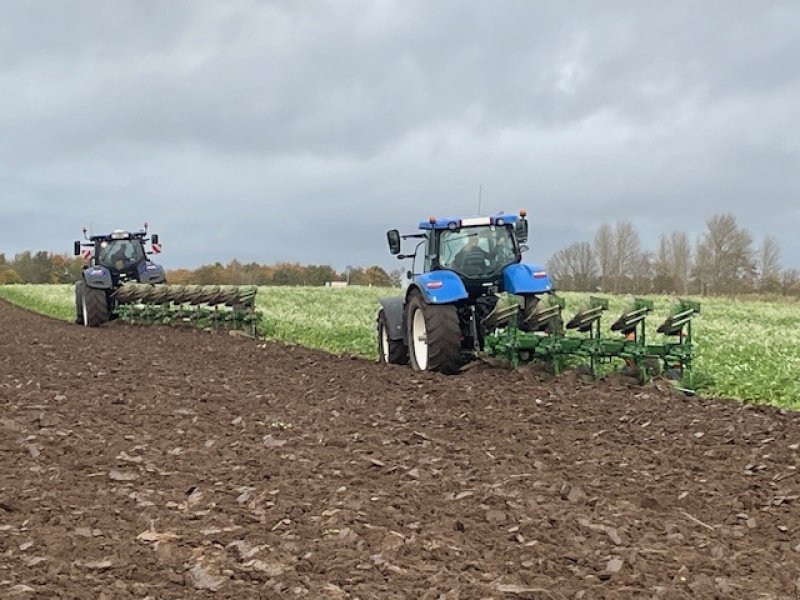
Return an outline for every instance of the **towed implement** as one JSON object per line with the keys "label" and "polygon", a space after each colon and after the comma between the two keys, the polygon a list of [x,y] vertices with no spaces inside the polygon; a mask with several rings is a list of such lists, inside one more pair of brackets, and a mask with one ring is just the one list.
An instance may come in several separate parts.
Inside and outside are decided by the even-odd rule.
{"label": "towed implement", "polygon": [[[160,253],[159,235],[148,236],[146,223],[145,228],[137,232],[117,230],[110,234],[87,237],[84,229],[85,242],[76,241],[74,247],[75,255],[82,255],[87,262],[75,287],[76,323],[94,328],[114,319],[121,318],[132,323],[175,324],[188,324],[206,328],[220,328],[241,329],[256,335],[256,327],[260,316],[255,305],[256,288],[252,286],[223,286],[167,285],[164,268],[148,259],[149,255]],[[147,251],[146,242],[150,242],[151,250]]]}
{"label": "towed implement", "polygon": [[[556,374],[575,363],[595,376],[605,363],[622,362],[624,370],[643,381],[660,372],[691,385],[692,343],[691,318],[699,312],[699,304],[682,299],[657,331],[663,338],[657,343],[648,343],[645,320],[654,307],[650,300],[636,299],[632,307],[611,324],[611,335],[602,335],[600,321],[609,304],[605,298],[594,298],[564,325],[564,300],[558,296],[544,267],[522,263],[522,254],[527,251],[528,225],[525,210],[516,215],[501,213],[491,216],[460,218],[432,218],[419,224],[421,232],[401,236],[397,229],[386,232],[391,253],[402,259],[413,259],[412,268],[407,273],[410,283],[403,296],[381,299],[377,319],[377,343],[380,363],[409,364],[416,370],[454,373],[475,356],[487,356],[503,359],[513,366],[532,363],[547,363]],[[416,241],[414,253],[400,254],[403,239]]]}
{"label": "towed implement", "polygon": [[550,305],[538,313],[543,316],[538,322],[542,328],[526,331],[520,328],[515,315],[487,336],[484,350],[487,355],[504,359],[512,366],[533,362],[547,363],[556,375],[574,363],[595,377],[603,364],[622,363],[624,373],[637,377],[642,383],[661,373],[670,379],[679,380],[687,388],[693,388],[692,363],[694,352],[692,337],[692,319],[701,309],[697,301],[678,299],[671,313],[655,331],[662,337],[654,343],[647,340],[646,316],[653,310],[652,300],[636,298],[633,305],[610,326],[611,334],[603,334],[600,322],[603,312],[608,310],[608,299],[591,297],[588,306],[582,309],[563,326],[562,311],[566,302],[555,296]]}

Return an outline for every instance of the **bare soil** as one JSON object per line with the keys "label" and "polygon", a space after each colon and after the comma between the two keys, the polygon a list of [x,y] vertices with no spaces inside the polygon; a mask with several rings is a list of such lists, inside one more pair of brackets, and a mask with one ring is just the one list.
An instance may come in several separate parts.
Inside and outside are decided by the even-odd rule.
{"label": "bare soil", "polygon": [[572,376],[544,382],[537,373],[478,367],[456,377],[439,376],[220,333],[115,325],[88,329],[40,317],[0,302],[0,598],[377,598],[452,599],[524,598],[800,598],[800,416],[771,408],[677,395],[664,384],[630,388],[618,383],[587,384]]}

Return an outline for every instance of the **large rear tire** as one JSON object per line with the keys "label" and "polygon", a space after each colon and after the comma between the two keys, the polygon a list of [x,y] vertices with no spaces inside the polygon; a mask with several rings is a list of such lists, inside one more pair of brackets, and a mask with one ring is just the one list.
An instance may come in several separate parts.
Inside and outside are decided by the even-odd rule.
{"label": "large rear tire", "polygon": [[377,327],[377,342],[379,362],[383,364],[403,365],[407,365],[409,361],[408,350],[402,340],[392,340],[389,336],[389,329],[388,320],[383,309],[378,312]]}
{"label": "large rear tire", "polygon": [[411,364],[414,369],[420,371],[434,371],[449,374],[458,372],[460,365],[461,343],[462,335],[457,310],[454,305],[429,305],[420,294],[416,293],[409,300],[407,312],[407,336]]}
{"label": "large rear tire", "polygon": [[83,321],[84,325],[90,327],[97,327],[109,321],[109,312],[106,291],[90,288],[84,284],[81,296],[81,301]]}

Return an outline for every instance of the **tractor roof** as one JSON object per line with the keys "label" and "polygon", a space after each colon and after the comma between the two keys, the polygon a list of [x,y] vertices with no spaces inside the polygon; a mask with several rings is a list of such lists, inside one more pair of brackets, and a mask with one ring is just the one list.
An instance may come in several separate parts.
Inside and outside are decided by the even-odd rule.
{"label": "tractor roof", "polygon": [[90,241],[107,241],[123,239],[123,240],[134,239],[142,239],[147,235],[145,231],[141,230],[137,232],[129,232],[125,230],[115,230],[108,234],[90,235]]}
{"label": "tractor roof", "polygon": [[420,222],[419,229],[430,230],[451,229],[465,227],[487,225],[513,225],[519,220],[519,216],[512,214],[506,214],[501,212],[490,216],[442,218],[431,217],[429,220]]}

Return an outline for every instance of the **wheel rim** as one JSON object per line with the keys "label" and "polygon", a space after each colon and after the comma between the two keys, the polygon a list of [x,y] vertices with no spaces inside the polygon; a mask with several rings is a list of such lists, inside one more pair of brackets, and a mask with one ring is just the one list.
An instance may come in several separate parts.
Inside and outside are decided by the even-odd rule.
{"label": "wheel rim", "polygon": [[426,371],[428,364],[428,354],[427,331],[424,315],[422,309],[417,309],[414,313],[412,325],[413,344],[415,361],[419,370]]}
{"label": "wheel rim", "polygon": [[389,363],[389,341],[388,332],[385,324],[381,323],[380,327],[381,351],[384,363]]}
{"label": "wheel rim", "polygon": [[82,304],[83,321],[84,326],[89,326],[88,311],[85,294],[82,294],[82,300],[81,298]]}

